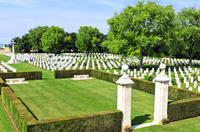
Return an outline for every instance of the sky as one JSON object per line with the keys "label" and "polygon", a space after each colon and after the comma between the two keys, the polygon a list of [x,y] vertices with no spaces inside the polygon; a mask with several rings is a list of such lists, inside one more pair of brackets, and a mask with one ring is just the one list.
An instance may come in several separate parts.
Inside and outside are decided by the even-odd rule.
{"label": "sky", "polygon": [[[38,26],[50,26],[54,25],[63,28],[67,32],[78,32],[79,26],[90,26],[97,27],[102,33],[107,34],[109,27],[107,24],[107,20],[112,17],[113,17],[115,12],[120,13],[125,8],[130,5],[135,6],[138,0],[0,0],[0,44],[6,44],[10,43],[11,39],[15,37],[20,37],[28,32],[29,30]],[[164,6],[168,5],[172,5],[176,12],[180,11],[182,8],[191,7],[195,7],[196,9],[200,9],[200,0],[152,0]]]}

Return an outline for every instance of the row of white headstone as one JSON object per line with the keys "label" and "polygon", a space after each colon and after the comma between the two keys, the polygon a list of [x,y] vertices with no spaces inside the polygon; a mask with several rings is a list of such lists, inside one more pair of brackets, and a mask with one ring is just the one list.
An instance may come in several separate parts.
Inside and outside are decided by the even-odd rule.
{"label": "row of white headstone", "polygon": [[[8,70],[12,71],[12,72],[16,72],[16,68],[13,67],[9,65],[6,62],[1,61],[1,64],[2,66],[0,68],[3,72],[8,72]],[[9,69],[7,70],[7,69]]]}
{"label": "row of white headstone", "polygon": [[[101,60],[102,58],[105,62],[109,61],[109,62],[107,65],[111,68],[109,63],[110,63],[113,65],[109,60],[113,60],[118,62],[130,64],[131,63],[139,63],[139,59],[138,59],[135,57],[126,57],[122,59],[122,56],[120,55],[107,54],[101,53],[92,53],[88,54],[84,53],[68,53],[57,55],[53,54],[41,53],[33,53],[31,54],[17,54],[17,59],[24,61],[31,58],[35,58],[36,60],[39,58],[43,58],[49,55],[53,56],[54,57],[50,57],[56,59],[60,58],[64,58],[73,57],[78,58],[78,56],[80,60],[85,60],[83,59],[89,60],[87,59],[92,59],[97,60],[95,59]],[[143,62],[145,64],[159,65],[160,63],[164,63],[168,65],[174,66],[187,65],[189,64],[189,60],[188,59],[184,59],[168,58],[162,58],[148,57],[144,57]],[[200,65],[200,60],[192,60],[192,64],[195,65]],[[5,54],[9,56],[11,55],[9,54]],[[50,58],[46,58],[47,59],[51,60],[50,59]]]}
{"label": "row of white headstone", "polygon": [[[121,62],[119,61],[121,56],[117,55],[95,53],[87,55],[83,53],[69,53],[58,55],[42,53],[43,54],[39,54],[33,53],[35,54],[17,54],[17,58],[22,61],[27,61],[28,63],[41,68],[52,71],[57,70],[61,70],[66,69],[64,70],[75,69],[81,69],[85,68],[87,69],[91,68],[94,69],[96,68],[100,70],[105,70],[105,69],[110,72],[114,69],[120,68],[118,67],[120,67],[122,63],[129,63],[132,61],[136,61],[136,59],[126,58]],[[174,68],[171,69],[173,70],[175,77],[175,83],[176,81],[177,85],[179,88],[183,85],[184,85],[191,90],[192,88],[188,86],[192,86],[196,88],[198,84],[197,80],[194,80],[194,79],[191,74],[195,72],[198,76],[200,71],[197,68],[193,69],[190,67],[184,67],[182,70],[179,66],[178,71]],[[147,69],[140,69],[140,70],[136,72],[136,69],[132,71],[129,71],[130,76],[134,77],[135,78],[144,79],[145,76],[158,75],[159,71],[159,67],[156,71],[153,67],[151,70]],[[162,59],[146,57],[145,59],[144,57],[144,62],[151,64],[155,64],[160,63],[161,60],[165,60],[164,58]],[[178,65],[178,64],[187,63],[188,61],[189,60],[179,59],[170,59],[170,63],[171,62]],[[169,67],[168,71],[168,75],[171,80],[172,78],[171,70]],[[184,82],[181,82],[179,78],[182,76],[184,78]],[[115,74],[119,74],[115,69],[114,71]],[[172,85],[172,79],[169,84]],[[200,81],[200,77],[198,77],[198,81]],[[122,74],[122,70],[121,73],[119,73]]]}

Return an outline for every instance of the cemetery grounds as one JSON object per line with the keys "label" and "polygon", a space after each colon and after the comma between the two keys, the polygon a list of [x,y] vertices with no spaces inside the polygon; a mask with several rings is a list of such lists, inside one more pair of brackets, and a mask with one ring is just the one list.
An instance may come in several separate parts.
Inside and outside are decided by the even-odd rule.
{"label": "cemetery grounds", "polygon": [[[117,85],[112,83],[97,79],[85,80],[58,79],[54,79],[54,75],[53,72],[42,69],[29,64],[25,62],[18,64],[10,64],[19,71],[37,71],[39,70],[43,72],[43,80],[32,80],[27,84],[10,85],[15,92],[29,108],[38,119],[58,118],[64,116],[102,111],[116,109],[116,103]],[[150,94],[133,89],[132,92],[132,124],[140,124],[146,122],[150,122],[153,114],[154,96]],[[197,117],[184,120],[173,122],[168,125],[162,126],[153,126],[135,130],[138,131],[166,131],[170,130],[175,131],[180,131],[200,130],[199,125],[200,117]],[[2,105],[0,107],[0,130],[5,131],[14,131],[5,112],[4,111]],[[0,54],[0,60],[7,62],[10,58]]]}

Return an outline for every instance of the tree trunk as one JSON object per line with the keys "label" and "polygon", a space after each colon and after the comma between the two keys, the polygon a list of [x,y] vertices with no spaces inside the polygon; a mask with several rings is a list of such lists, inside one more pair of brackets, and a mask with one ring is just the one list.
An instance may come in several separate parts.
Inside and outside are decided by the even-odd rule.
{"label": "tree trunk", "polygon": [[192,55],[190,55],[189,62],[189,66],[192,66]]}
{"label": "tree trunk", "polygon": [[140,58],[140,68],[143,68],[143,58],[144,57]]}

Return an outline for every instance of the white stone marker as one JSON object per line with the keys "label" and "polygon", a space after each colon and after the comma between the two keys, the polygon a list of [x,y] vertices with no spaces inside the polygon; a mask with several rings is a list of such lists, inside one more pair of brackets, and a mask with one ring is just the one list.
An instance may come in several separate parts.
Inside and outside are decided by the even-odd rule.
{"label": "white stone marker", "polygon": [[128,67],[125,63],[122,67],[123,73],[123,75],[118,79],[116,83],[118,84],[117,97],[117,109],[122,111],[123,115],[122,124],[122,131],[124,131],[124,127],[131,127],[131,96],[132,86],[133,82],[126,73],[127,69],[128,71]]}
{"label": "white stone marker", "polygon": [[154,112],[154,121],[158,123],[161,123],[162,119],[167,118],[167,114],[168,98],[168,87],[170,79],[165,75],[165,71],[166,65],[164,64],[160,64],[161,73],[155,78],[155,95]]}
{"label": "white stone marker", "polygon": [[200,86],[198,86],[198,92],[200,92]]}
{"label": "white stone marker", "polygon": [[10,64],[16,64],[17,62],[14,49],[14,44],[16,44],[16,41],[15,43],[13,39],[11,42],[12,46],[12,52],[11,59],[7,62]]}

